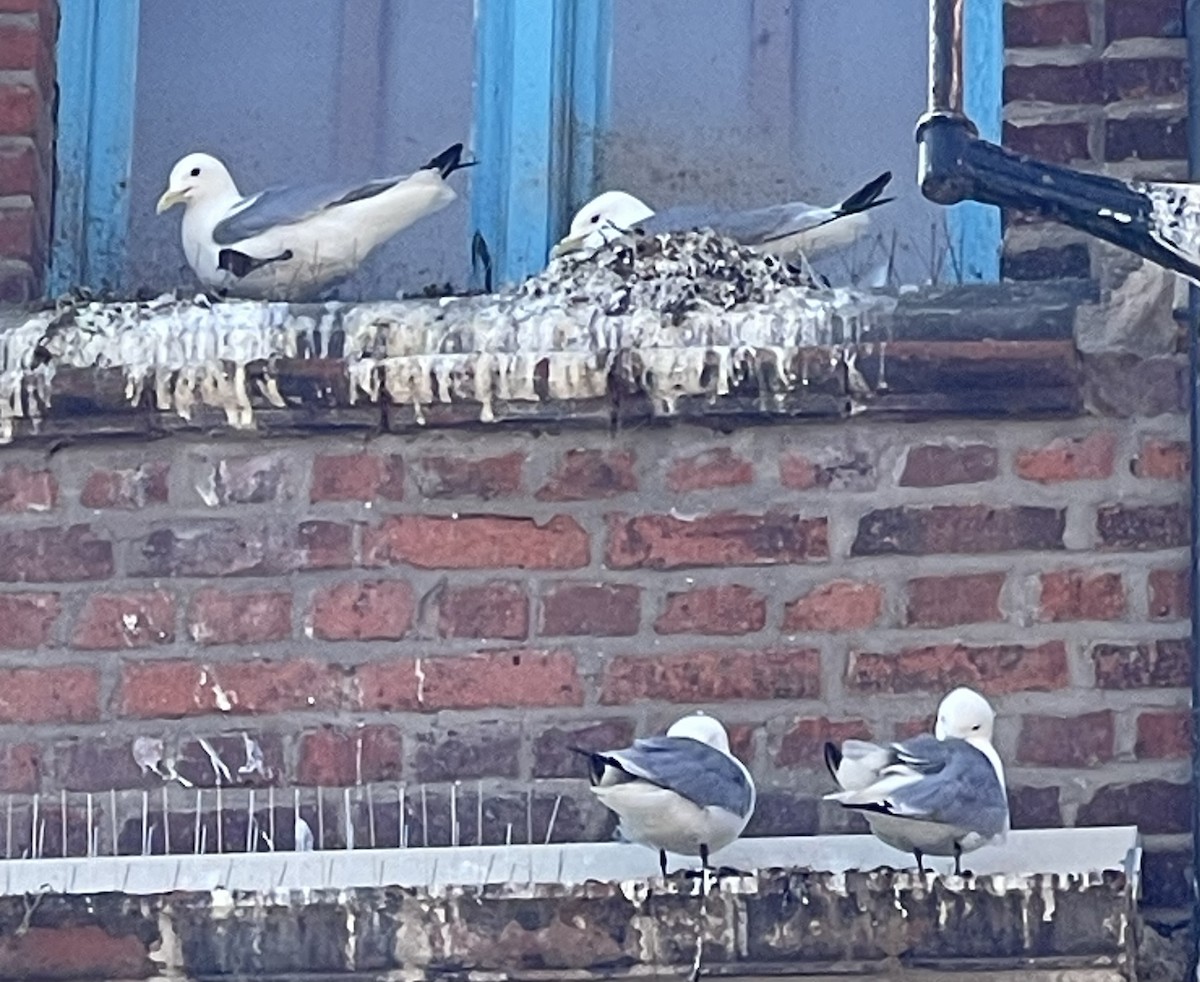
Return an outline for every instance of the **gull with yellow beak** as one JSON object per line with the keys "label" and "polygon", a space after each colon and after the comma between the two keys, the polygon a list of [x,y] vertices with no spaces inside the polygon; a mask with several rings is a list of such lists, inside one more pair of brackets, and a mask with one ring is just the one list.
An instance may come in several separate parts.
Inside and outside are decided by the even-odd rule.
{"label": "gull with yellow beak", "polygon": [[455,143],[414,173],[353,184],[272,187],[251,196],[242,196],[224,163],[209,154],[195,152],[182,158],[171,171],[168,187],[156,204],[159,215],[178,203],[184,206],[180,237],[187,262],[203,285],[216,292],[237,297],[278,300],[312,299],[333,283],[353,273],[376,248],[417,221],[446,207],[458,197],[445,178],[476,161],[462,162],[462,143]]}

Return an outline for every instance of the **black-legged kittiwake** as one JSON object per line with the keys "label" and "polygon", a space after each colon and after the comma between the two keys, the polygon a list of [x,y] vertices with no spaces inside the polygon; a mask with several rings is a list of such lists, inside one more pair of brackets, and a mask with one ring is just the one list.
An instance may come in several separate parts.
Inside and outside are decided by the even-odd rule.
{"label": "black-legged kittiwake", "polygon": [[415,222],[448,206],[457,196],[445,178],[476,161],[462,162],[462,144],[453,144],[414,173],[353,184],[342,183],[305,186],[277,186],[244,198],[223,162],[205,153],[190,153],[173,166],[168,187],[156,204],[159,214],[177,204],[185,205],[180,236],[187,261],[204,287],[232,296],[282,300],[311,299],[335,281],[350,275],[374,249]]}
{"label": "black-legged kittiwake", "polygon": [[759,251],[786,257],[801,252],[807,257],[852,243],[868,227],[867,211],[893,199],[879,197],[893,175],[886,171],[835,205],[822,207],[798,201],[746,210],[724,210],[702,206],[683,206],[657,212],[636,196],[620,190],[609,190],[590,200],[574,216],[568,234],[554,247],[553,256],[581,249],[594,250],[609,241],[635,231],[650,235],[708,229]]}
{"label": "black-legged kittiwake", "polygon": [[619,833],[624,839],[657,849],[662,873],[666,876],[667,852],[699,857],[707,870],[710,855],[738,839],[752,815],[756,797],[755,785],[747,768],[730,752],[728,736],[720,721],[699,712],[680,719],[668,729],[666,735],[635,740],[629,748],[600,752],[572,748],[589,758],[592,789],[601,802],[620,817]]}
{"label": "black-legged kittiwake", "polygon": [[923,856],[955,856],[955,873],[961,873],[961,854],[1005,838],[1010,824],[1003,765],[991,742],[995,715],[985,698],[969,688],[959,687],[947,695],[940,704],[934,733],[883,746],[859,740],[845,740],[840,749],[830,742],[825,745],[825,763],[842,790],[824,796],[864,815],[875,836],[894,848],[914,854],[920,872],[924,872]]}

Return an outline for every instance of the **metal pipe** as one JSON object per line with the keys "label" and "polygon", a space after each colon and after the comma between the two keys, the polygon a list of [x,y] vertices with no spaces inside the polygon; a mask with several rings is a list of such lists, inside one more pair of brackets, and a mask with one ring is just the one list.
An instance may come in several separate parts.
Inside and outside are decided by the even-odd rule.
{"label": "metal pipe", "polygon": [[962,0],[930,0],[930,33],[928,109],[930,113],[952,112],[958,114],[962,112]]}
{"label": "metal pipe", "polygon": [[[1193,901],[1189,977],[1197,979],[1197,967],[1200,960],[1200,879],[1196,872],[1200,862],[1200,657],[1200,561],[1200,290],[1193,284],[1189,292],[1189,352],[1190,398],[1189,417],[1191,466],[1190,539],[1190,577],[1192,669],[1191,692],[1193,748],[1192,757],[1192,869]],[[1194,181],[1200,180],[1200,0],[1187,0],[1185,11],[1185,30],[1188,58],[1188,125],[1189,179]]]}

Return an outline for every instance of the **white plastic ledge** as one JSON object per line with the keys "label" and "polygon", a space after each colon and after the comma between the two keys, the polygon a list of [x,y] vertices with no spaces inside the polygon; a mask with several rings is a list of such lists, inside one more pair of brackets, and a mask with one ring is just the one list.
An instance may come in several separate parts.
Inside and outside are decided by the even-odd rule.
{"label": "white plastic ledge", "polygon": [[[12,860],[0,862],[0,896],[47,894],[88,895],[113,893],[147,897],[175,892],[286,892],[296,890],[339,890],[395,886],[435,891],[456,887],[493,885],[580,884],[587,881],[620,882],[659,876],[657,853],[644,847],[617,843],[572,843],[547,845],[482,846],[236,854]],[[986,847],[964,857],[964,867],[977,875],[1025,876],[1039,874],[1090,878],[1108,871],[1124,872],[1137,891],[1142,847],[1136,826],[1013,831],[1004,845]],[[784,868],[836,873],[890,867],[902,871],[914,871],[914,860],[866,834],[742,839],[713,856],[713,863],[748,872],[760,869]],[[952,860],[932,859],[926,864],[943,875],[952,871]],[[670,871],[697,862],[673,856]]]}

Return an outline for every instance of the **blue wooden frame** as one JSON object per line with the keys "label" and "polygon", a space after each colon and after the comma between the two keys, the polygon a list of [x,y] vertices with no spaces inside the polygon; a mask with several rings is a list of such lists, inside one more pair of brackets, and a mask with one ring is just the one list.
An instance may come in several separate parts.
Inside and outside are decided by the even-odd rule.
{"label": "blue wooden frame", "polygon": [[[977,127],[981,138],[997,144],[1002,140],[1004,46],[1003,31],[1003,0],[966,0],[964,7],[964,111]],[[954,262],[964,282],[995,282],[999,280],[1002,237],[1000,208],[974,202],[966,202],[951,207],[947,216],[947,228]]]}
{"label": "blue wooden frame", "polygon": [[53,295],[75,286],[116,289],[121,285],[128,229],[139,14],[141,0],[60,0],[60,27],[57,48],[59,90],[56,159],[56,194],[48,288]]}

